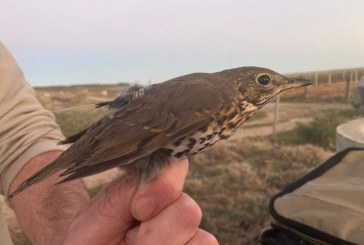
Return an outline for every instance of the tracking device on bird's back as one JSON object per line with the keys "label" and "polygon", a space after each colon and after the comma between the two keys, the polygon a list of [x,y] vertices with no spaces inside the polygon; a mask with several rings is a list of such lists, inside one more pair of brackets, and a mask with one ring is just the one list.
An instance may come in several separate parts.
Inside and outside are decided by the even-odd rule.
{"label": "tracking device on bird's back", "polygon": [[364,149],[354,148],[350,148],[338,153],[321,165],[306,175],[287,186],[284,190],[277,194],[270,200],[269,209],[272,219],[271,227],[262,232],[261,239],[261,244],[268,245],[276,245],[281,244],[288,245],[299,244],[303,245],[314,244],[346,245],[359,244],[364,244]]}

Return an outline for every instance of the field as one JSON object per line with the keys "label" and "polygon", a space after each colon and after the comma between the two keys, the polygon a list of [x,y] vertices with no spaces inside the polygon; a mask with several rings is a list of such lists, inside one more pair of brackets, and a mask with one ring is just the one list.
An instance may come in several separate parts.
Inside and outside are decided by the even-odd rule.
{"label": "field", "polygon": [[[283,96],[280,106],[279,122],[277,126],[278,132],[275,138],[271,137],[274,103],[268,104],[251,120],[238,130],[236,134],[228,140],[216,145],[213,149],[190,159],[190,170],[184,190],[198,202],[203,211],[203,218],[201,226],[215,235],[221,244],[257,244],[260,231],[270,223],[267,207],[269,199],[288,184],[306,173],[334,154],[335,148],[335,127],[342,122],[357,117],[347,100],[343,99],[345,87],[345,83],[338,82],[331,84],[322,84],[309,88],[308,96],[304,95],[304,90],[293,91]],[[104,115],[106,111],[94,111],[84,114],[92,107],[88,106],[67,110],[61,109],[95,103],[113,98],[124,85],[57,87],[35,89],[38,98],[45,107],[53,111],[65,135],[70,135],[85,127],[95,118]],[[85,179],[92,195],[100,191],[110,178],[119,174],[119,170],[115,170]],[[29,244],[17,225],[13,215],[10,209],[6,209],[8,219],[15,243],[20,245]]]}

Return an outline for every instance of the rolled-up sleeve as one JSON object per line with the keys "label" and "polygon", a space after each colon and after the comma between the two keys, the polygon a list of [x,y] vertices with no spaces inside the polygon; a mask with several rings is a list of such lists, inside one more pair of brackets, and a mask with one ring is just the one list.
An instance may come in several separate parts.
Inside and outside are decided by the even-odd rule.
{"label": "rolled-up sleeve", "polygon": [[47,110],[43,108],[36,98],[35,93],[31,86],[26,82],[22,72],[13,58],[0,41],[0,192],[7,197],[10,185],[14,178],[29,160],[41,153],[54,150],[65,150],[66,146],[57,145],[57,143],[64,138],[55,122],[53,114]]}

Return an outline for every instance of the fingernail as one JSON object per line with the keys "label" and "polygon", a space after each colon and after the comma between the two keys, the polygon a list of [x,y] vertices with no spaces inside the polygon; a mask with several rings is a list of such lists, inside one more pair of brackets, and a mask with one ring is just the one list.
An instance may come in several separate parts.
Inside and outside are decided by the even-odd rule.
{"label": "fingernail", "polygon": [[152,215],[153,215],[157,207],[155,200],[155,199],[150,196],[142,196],[137,199],[135,206],[136,211],[137,219],[144,220],[148,218]]}

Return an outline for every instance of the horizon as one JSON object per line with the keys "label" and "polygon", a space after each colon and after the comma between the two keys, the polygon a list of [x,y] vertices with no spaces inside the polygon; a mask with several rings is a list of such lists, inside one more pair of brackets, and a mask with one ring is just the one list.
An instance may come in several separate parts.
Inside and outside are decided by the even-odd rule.
{"label": "horizon", "polygon": [[112,0],[104,2],[82,0],[75,2],[70,1],[50,2],[44,0],[26,1],[15,0],[0,3],[0,7],[3,13],[0,17],[0,23],[6,23],[0,30],[1,41],[11,52],[24,72],[26,78],[32,86],[58,86],[63,85],[116,83],[123,81],[146,83],[158,83],[178,76],[195,72],[213,72],[243,66],[255,66],[266,67],[283,74],[306,73],[319,71],[347,69],[364,67],[364,34],[362,30],[364,11],[364,2],[356,0],[341,1],[337,0],[310,1],[304,0],[291,1],[287,0],[229,1],[210,0],[171,2],[161,0],[150,2],[143,0]]}
{"label": "horizon", "polygon": [[[91,86],[108,86],[125,85],[129,85],[135,83],[145,85],[149,84],[147,83],[132,82],[124,81],[115,81],[117,82],[113,82],[103,83],[104,82],[98,83],[99,82],[89,83],[85,82],[85,83],[62,84],[53,84],[37,85],[32,87],[37,88],[58,87],[71,87],[76,86],[74,87],[81,86],[86,86],[84,87]],[[332,72],[332,73],[345,71],[354,70],[364,70],[364,66],[362,67],[355,67],[338,69],[326,70],[307,71],[301,72],[296,72],[284,74],[281,74],[285,76],[301,75],[305,75],[317,73],[327,73]],[[183,74],[180,76],[186,75],[188,74]],[[174,78],[169,78],[172,79],[177,77],[172,77]],[[165,81],[160,81],[163,82]]]}

